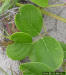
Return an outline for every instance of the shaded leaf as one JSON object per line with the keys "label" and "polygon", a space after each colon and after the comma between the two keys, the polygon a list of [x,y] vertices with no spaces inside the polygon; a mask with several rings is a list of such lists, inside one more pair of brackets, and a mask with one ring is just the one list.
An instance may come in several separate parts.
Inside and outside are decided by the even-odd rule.
{"label": "shaded leaf", "polygon": [[48,0],[29,0],[36,4],[40,6],[40,7],[44,7],[48,6]]}
{"label": "shaded leaf", "polygon": [[21,60],[25,58],[27,55],[28,57],[28,55],[31,50],[32,45],[27,43],[22,43],[24,44],[20,43],[15,43],[13,44],[8,46],[7,49],[7,53],[8,57],[9,57],[14,60]]}
{"label": "shaded leaf", "polygon": [[17,27],[20,31],[28,33],[32,36],[34,36],[38,35],[42,28],[43,20],[42,19],[42,15],[39,9],[33,5],[27,4],[23,6],[20,8],[20,13],[16,14],[15,21]]}
{"label": "shaded leaf", "polygon": [[44,64],[39,62],[31,62],[29,63],[25,63],[20,65],[20,70],[24,72],[31,73],[40,74],[40,75],[44,72],[48,72],[46,71],[51,72],[53,71],[51,68]]}
{"label": "shaded leaf", "polygon": [[[30,55],[30,59],[35,62],[41,62],[47,65],[48,67],[49,65],[49,69],[50,68],[54,71],[60,67],[63,61],[64,55],[63,50],[59,42],[54,39],[54,38],[47,36],[45,36],[45,37],[34,43],[34,46],[32,54]],[[44,69],[45,69],[45,68],[44,67]],[[47,69],[47,71],[48,71],[48,70]]]}
{"label": "shaded leaf", "polygon": [[[40,75],[32,72],[31,72],[26,68],[24,68],[22,72],[23,72],[23,75]],[[21,70],[22,70],[22,69],[21,68]]]}
{"label": "shaded leaf", "polygon": [[17,33],[13,33],[10,37],[10,40],[12,40],[18,43],[32,43],[32,38],[29,34],[22,32],[15,32]]}

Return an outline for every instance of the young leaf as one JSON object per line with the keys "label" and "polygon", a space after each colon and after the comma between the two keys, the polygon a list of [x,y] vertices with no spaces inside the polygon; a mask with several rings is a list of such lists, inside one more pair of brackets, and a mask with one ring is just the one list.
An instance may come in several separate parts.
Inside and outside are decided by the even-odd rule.
{"label": "young leaf", "polygon": [[44,7],[48,6],[48,0],[29,0],[36,4],[40,6],[40,7]]}
{"label": "young leaf", "polygon": [[20,32],[15,32],[17,33],[13,33],[10,37],[10,40],[12,40],[18,43],[32,43],[32,38],[28,33]]}
{"label": "young leaf", "polygon": [[32,45],[28,43],[15,43],[13,44],[8,46],[7,49],[7,53],[8,57],[9,57],[14,60],[21,60],[25,58],[27,55],[28,57],[28,55],[31,50]]}
{"label": "young leaf", "polygon": [[29,72],[34,73],[38,75],[39,73],[40,75],[44,72],[53,72],[53,70],[48,66],[42,63],[38,62],[32,62],[28,63],[25,63],[20,65],[20,70],[25,72],[28,71],[27,73],[31,73]]}
{"label": "young leaf", "polygon": [[[34,43],[34,46],[32,54],[31,53],[30,58],[32,61],[41,62],[47,65],[48,67],[49,65],[49,69],[50,68],[54,71],[60,67],[63,61],[64,55],[63,50],[59,42],[54,39],[54,38],[47,36],[46,36],[42,39],[41,39],[38,41]],[[47,71],[48,71],[48,70],[47,69]]]}
{"label": "young leaf", "polygon": [[17,27],[20,31],[28,33],[32,36],[34,36],[38,35],[42,28],[43,20],[42,19],[42,15],[39,9],[40,8],[34,7],[36,6],[29,4],[27,4],[23,6],[20,8],[20,13],[16,14],[15,21]]}
{"label": "young leaf", "polygon": [[62,42],[60,42],[61,45],[64,51],[64,59],[66,59],[66,44]]}

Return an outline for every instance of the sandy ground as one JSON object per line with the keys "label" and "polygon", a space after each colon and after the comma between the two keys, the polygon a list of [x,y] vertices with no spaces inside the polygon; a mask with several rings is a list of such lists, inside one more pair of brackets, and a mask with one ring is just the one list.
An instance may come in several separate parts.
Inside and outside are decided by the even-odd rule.
{"label": "sandy ground", "polygon": [[[48,33],[53,37],[57,39],[58,40],[62,41],[66,43],[66,23],[64,23],[53,18],[46,16],[44,16],[44,24],[46,25]],[[19,67],[19,62],[18,61],[14,61],[10,59],[6,56],[6,52],[3,53],[3,51],[1,47],[0,48],[0,67],[5,70],[8,74],[9,75],[11,75],[11,69],[17,73],[19,72],[18,65]],[[51,8],[47,8],[46,10],[58,15],[59,16],[64,17],[62,18],[66,18],[66,7],[60,6],[62,7]],[[49,0],[49,4],[53,4],[64,3],[65,0]],[[1,33],[3,32],[0,30],[0,39],[2,40],[4,38],[1,38],[2,37]],[[1,72],[0,70],[0,75],[5,75]],[[1,21],[0,23],[0,29],[1,27]],[[62,72],[62,69],[61,70]],[[15,75],[15,74],[14,73],[14,75]]]}

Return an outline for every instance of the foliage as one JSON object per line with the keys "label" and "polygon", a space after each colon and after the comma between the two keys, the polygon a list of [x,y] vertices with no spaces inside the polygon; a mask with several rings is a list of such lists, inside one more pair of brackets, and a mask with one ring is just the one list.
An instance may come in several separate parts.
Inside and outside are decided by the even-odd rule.
{"label": "foliage", "polygon": [[20,32],[15,32],[17,33],[13,33],[10,37],[10,40],[14,41],[18,43],[18,42],[21,43],[32,43],[32,38],[28,33]]}
{"label": "foliage", "polygon": [[[57,40],[52,37],[48,36],[44,35],[46,36],[41,36],[41,38],[36,41],[34,41],[31,39],[40,34],[43,24],[43,22],[42,15],[40,9],[42,8],[39,8],[31,4],[26,4],[22,6],[21,6],[19,11],[20,12],[16,14],[15,18],[15,22],[16,26],[21,32],[17,32],[13,34],[10,36],[9,37],[11,41],[12,39],[13,43],[14,44],[8,45],[7,49],[7,53],[8,57],[12,58],[10,59],[18,60],[22,60],[26,57],[28,56],[31,61],[27,63],[21,64],[20,66],[20,70],[24,72],[22,73],[25,75],[42,75],[43,72],[53,72],[60,68],[61,64],[62,65],[64,57],[64,54],[63,49],[66,50],[65,46],[64,44],[60,44]],[[41,7],[45,7],[48,6],[48,0],[42,0],[44,1],[40,0],[36,1],[37,0],[30,0]],[[44,3],[42,2],[46,2],[46,4]]]}
{"label": "foliage", "polygon": [[[43,20],[42,19],[42,15],[39,9],[32,5],[28,4],[29,5],[25,5],[20,8],[20,13],[17,14],[15,18],[15,22],[18,29],[21,31],[28,33],[32,36],[34,36],[38,35],[42,28]],[[26,12],[26,10],[27,10],[27,11]],[[29,14],[31,15],[28,15]],[[34,14],[34,15],[33,16],[33,14]]]}

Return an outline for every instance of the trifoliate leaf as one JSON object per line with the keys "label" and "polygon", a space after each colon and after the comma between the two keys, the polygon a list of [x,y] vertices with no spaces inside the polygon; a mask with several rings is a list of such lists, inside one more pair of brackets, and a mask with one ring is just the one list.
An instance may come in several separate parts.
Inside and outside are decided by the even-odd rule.
{"label": "trifoliate leaf", "polygon": [[17,33],[13,33],[10,37],[10,40],[12,40],[18,43],[32,43],[32,38],[28,33],[20,32],[15,32]]}
{"label": "trifoliate leaf", "polygon": [[[63,61],[64,55],[63,50],[59,42],[54,39],[54,38],[47,36],[45,36],[45,37],[34,43],[34,46],[32,54],[30,56],[31,60],[35,62],[41,62],[48,66],[48,67],[54,71],[60,67]],[[44,67],[44,69],[45,69],[45,68]],[[47,71],[48,71],[48,70],[47,69]]]}
{"label": "trifoliate leaf", "polygon": [[27,4],[23,6],[20,8],[20,13],[16,14],[15,21],[17,27],[20,31],[28,33],[32,36],[34,36],[38,35],[42,28],[43,20],[42,19],[42,15],[39,9],[40,8],[38,8],[33,5]]}
{"label": "trifoliate leaf", "polygon": [[40,6],[40,7],[44,7],[48,6],[48,0],[29,0],[36,4]]}
{"label": "trifoliate leaf", "polygon": [[21,60],[25,58],[27,55],[28,57],[28,55],[31,50],[32,45],[28,43],[15,43],[13,44],[8,46],[7,49],[7,53],[8,57],[9,57],[14,60]]}
{"label": "trifoliate leaf", "polygon": [[34,73],[38,75],[39,74],[40,75],[44,72],[52,72],[53,70],[48,66],[42,63],[38,62],[31,62],[29,63],[25,63],[20,65],[20,70],[24,72],[28,71],[27,72],[27,73],[31,73],[29,72]]}

